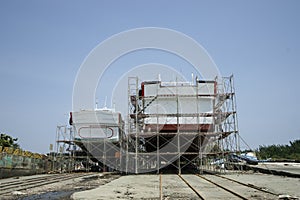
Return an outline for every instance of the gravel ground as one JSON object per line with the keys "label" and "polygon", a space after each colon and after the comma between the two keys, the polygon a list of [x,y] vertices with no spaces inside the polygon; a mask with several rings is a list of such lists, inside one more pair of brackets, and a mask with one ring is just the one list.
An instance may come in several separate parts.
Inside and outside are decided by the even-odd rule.
{"label": "gravel ground", "polygon": [[40,200],[46,199],[57,200],[70,199],[70,196],[75,192],[89,190],[100,186],[120,177],[119,175],[110,175],[108,174],[103,176],[102,174],[96,174],[81,178],[76,178],[69,180],[64,181],[46,185],[40,187],[19,191],[17,190],[12,193],[8,195],[2,196],[0,198],[2,200],[16,200],[14,199],[23,200],[37,200],[42,199]]}
{"label": "gravel ground", "polygon": [[[101,176],[101,174],[94,174],[85,178],[77,178],[70,180],[47,185],[37,188],[29,189],[13,195],[1,196],[0,199],[19,199],[23,200],[44,199],[95,199],[160,199],[159,175],[130,175],[126,176],[112,175]],[[277,194],[288,195],[294,197],[300,197],[300,179],[256,173],[234,173],[223,175],[224,176],[249,184],[255,185],[268,190]],[[171,175],[162,175],[162,186],[163,199],[199,199],[178,176],[169,174]],[[220,189],[216,188],[193,175],[183,175],[194,187],[208,199],[234,199]],[[253,199],[258,199],[255,193],[250,193],[248,197],[253,197]]]}

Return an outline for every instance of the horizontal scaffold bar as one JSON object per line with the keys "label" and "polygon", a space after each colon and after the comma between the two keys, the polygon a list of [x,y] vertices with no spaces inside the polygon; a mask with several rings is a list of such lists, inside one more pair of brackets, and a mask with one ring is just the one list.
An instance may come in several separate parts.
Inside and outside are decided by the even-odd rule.
{"label": "horizontal scaffold bar", "polygon": [[[237,131],[229,131],[227,132],[174,132],[170,133],[150,132],[139,132],[138,135],[141,136],[148,136],[167,135],[174,136],[179,134],[180,135],[185,135],[198,136],[196,135],[203,136],[222,136],[229,135],[233,133],[237,133]],[[138,134],[135,132],[130,132],[132,133],[128,134],[129,136],[134,137]]]}
{"label": "horizontal scaffold bar", "polygon": [[227,117],[232,114],[235,114],[236,112],[237,111],[233,111],[231,112],[224,112],[206,113],[189,113],[183,114],[185,113],[173,114],[169,114],[171,113],[166,114],[162,114],[158,113],[154,114],[130,114],[130,117],[133,118],[141,118],[158,117],[211,117],[220,115],[223,116],[227,116]]}

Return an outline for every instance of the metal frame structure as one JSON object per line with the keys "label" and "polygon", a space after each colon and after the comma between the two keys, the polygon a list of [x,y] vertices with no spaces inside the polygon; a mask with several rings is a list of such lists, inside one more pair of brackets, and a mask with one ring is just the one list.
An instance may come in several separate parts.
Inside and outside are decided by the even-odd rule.
{"label": "metal frame structure", "polygon": [[119,141],[113,141],[108,138],[103,138],[79,137],[79,131],[74,124],[70,126],[65,125],[63,126],[57,126],[55,150],[53,161],[55,161],[55,167],[53,163],[53,170],[62,172],[79,171],[107,171],[111,169],[121,171],[125,171],[123,166],[125,161],[124,160],[123,155],[125,155],[126,147],[124,142],[126,138],[123,131],[123,123],[122,121],[117,125],[99,125],[88,125],[84,127],[90,130],[97,129],[98,131],[99,127],[105,129],[111,129],[111,126],[120,130],[119,135]]}
{"label": "metal frame structure", "polygon": [[[82,138],[79,140],[74,137],[77,131],[75,126],[58,126],[56,136],[56,148],[55,160],[59,165],[60,170],[65,170],[70,171],[75,169],[76,161],[80,160],[84,160],[86,164],[85,169],[90,170],[88,166],[89,162],[97,163],[101,165],[104,172],[107,166],[126,173],[160,173],[166,170],[180,174],[193,169],[200,173],[204,170],[221,171],[225,169],[224,165],[230,165],[228,155],[239,152],[240,148],[235,92],[233,76],[229,77],[217,77],[213,80],[203,81],[196,78],[195,82],[174,82],[172,86],[172,94],[161,94],[158,87],[154,95],[141,94],[141,82],[138,77],[128,77],[128,113],[125,125],[122,120],[114,127],[119,129],[119,140],[113,142],[107,138],[98,139],[92,138],[86,139]],[[212,104],[212,109],[208,112],[203,112],[202,99],[208,99]],[[213,91],[204,94],[200,92],[199,87],[206,83],[213,87]],[[188,105],[181,104],[191,101],[189,112],[183,112],[181,108]],[[160,102],[172,102],[163,105],[168,107],[166,112],[161,112],[160,107]],[[183,86],[192,90],[187,94],[180,93]],[[183,121],[187,119],[193,119],[193,123],[188,126]],[[203,124],[203,119],[210,119],[209,126]],[[110,125],[101,124],[101,128],[110,128]],[[164,120],[173,122],[171,123],[162,125]],[[87,126],[92,130],[96,126],[91,124]],[[219,164],[222,161],[223,166]],[[150,108],[155,110],[149,111]]]}
{"label": "metal frame structure", "polygon": [[216,78],[215,80],[217,83],[217,89],[214,106],[215,124],[215,131],[217,134],[216,138],[213,143],[211,143],[209,147],[212,150],[206,155],[204,155],[203,161],[201,166],[201,170],[205,170],[223,172],[227,169],[234,169],[235,163],[231,163],[230,156],[232,154],[238,154],[241,152],[240,145],[240,138],[239,133],[237,113],[236,98],[233,75],[228,77]]}
{"label": "metal frame structure", "polygon": [[73,171],[73,167],[75,159],[73,158],[75,157],[74,152],[76,150],[76,146],[73,142],[74,138],[74,134],[73,127],[65,125],[58,125],[56,131],[56,142],[54,147],[55,153],[51,153],[53,154],[52,163],[52,171],[66,172],[70,172]]}
{"label": "metal frame structure", "polygon": [[[129,77],[128,82],[128,126],[126,143],[133,148],[128,148],[126,153],[127,157],[126,168],[126,172],[143,173],[154,171],[158,173],[165,168],[173,170],[180,174],[191,166],[196,166],[198,171],[209,170],[220,170],[225,169],[217,165],[212,163],[216,160],[225,159],[227,155],[240,151],[239,137],[236,107],[235,90],[233,80],[233,76],[219,78],[218,76],[214,81],[215,85],[213,94],[199,94],[197,89],[193,95],[180,95],[178,92],[173,95],[159,95],[157,90],[157,95],[153,96],[145,96],[140,94],[139,81],[138,77]],[[180,99],[191,98],[198,102],[199,98],[208,97],[212,99],[213,103],[213,109],[212,113],[201,113],[199,108],[201,104],[196,103],[193,113],[181,113],[180,107],[179,103]],[[200,117],[212,117],[213,122],[210,128],[206,129],[197,128],[191,131],[181,130],[183,117],[196,117],[198,126],[200,123]],[[166,113],[162,114],[159,112],[148,114],[145,111],[150,104],[158,103],[160,99],[168,99],[177,103],[174,108],[177,113]],[[160,130],[161,118],[173,117],[176,118],[177,126],[176,130],[169,132],[165,132]],[[152,127],[151,131],[145,131],[145,120],[148,118],[157,118],[156,128]],[[181,84],[175,83],[176,91],[180,90]],[[164,146],[170,146],[173,147],[166,150]],[[198,83],[196,79],[196,88]]]}

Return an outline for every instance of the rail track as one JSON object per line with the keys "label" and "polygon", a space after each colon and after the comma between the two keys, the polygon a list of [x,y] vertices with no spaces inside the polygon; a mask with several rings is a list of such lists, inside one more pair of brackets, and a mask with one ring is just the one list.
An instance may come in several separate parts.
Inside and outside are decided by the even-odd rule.
{"label": "rail track", "polygon": [[[168,174],[159,174],[159,199],[182,199],[186,198],[193,199],[231,199],[229,200],[238,199],[278,199],[279,195],[264,188],[255,185],[242,182],[224,176],[213,174],[204,174],[206,175],[192,174],[174,175]],[[69,180],[82,177],[94,177],[95,173],[77,173],[75,174],[57,174],[41,175],[34,177],[23,177],[19,179],[8,179],[0,181],[0,196],[10,194],[14,191],[24,191],[24,190],[38,187],[53,183]]]}
{"label": "rail track", "polygon": [[279,196],[279,194],[271,192],[261,187],[256,186],[252,184],[247,184],[233,179],[226,177],[216,174],[215,175],[215,176],[231,181],[247,187],[249,187],[260,191],[266,193],[276,196]]}
{"label": "rail track", "polygon": [[14,191],[24,191],[24,190],[38,187],[54,183],[73,179],[88,176],[92,174],[90,173],[76,173],[74,174],[59,174],[43,175],[36,177],[31,178],[29,177],[24,177],[21,179],[5,181],[0,182],[0,196],[2,195],[6,195],[11,193]]}
{"label": "rail track", "polygon": [[198,192],[196,188],[192,186],[189,182],[180,175],[178,173],[179,178],[184,182],[185,182],[185,183],[189,188],[193,190],[193,191],[200,199],[204,200],[205,198]]}
{"label": "rail track", "polygon": [[[208,199],[244,199],[242,200],[251,199],[277,199],[279,195],[268,190],[264,188],[250,184],[245,183],[226,177],[219,175],[212,174],[208,175],[191,174],[187,175],[178,175],[179,180],[183,181],[186,186],[192,191],[191,198]],[[160,199],[169,198],[167,194],[164,195],[164,179],[164,175],[160,174],[159,180],[160,194]]]}

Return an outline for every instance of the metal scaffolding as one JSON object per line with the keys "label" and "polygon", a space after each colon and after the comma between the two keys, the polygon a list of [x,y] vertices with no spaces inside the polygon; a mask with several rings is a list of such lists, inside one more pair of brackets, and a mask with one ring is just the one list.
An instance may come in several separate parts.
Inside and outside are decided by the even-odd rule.
{"label": "metal scaffolding", "polygon": [[[58,171],[113,171],[111,170],[125,171],[123,165],[125,165],[124,155],[126,155],[126,138],[124,132],[124,124],[119,114],[111,111],[98,109],[99,110],[88,110],[76,112],[72,112],[71,116],[74,115],[79,119],[74,122],[71,117],[70,121],[71,125],[57,126],[55,153],[54,160],[59,163]],[[100,119],[97,119],[96,115],[100,113],[104,113],[106,122]],[[109,114],[114,113],[114,116]],[[108,123],[109,120],[112,123]]]}
{"label": "metal scaffolding", "polygon": [[53,153],[52,154],[52,171],[66,172],[70,172],[73,171],[74,161],[74,152],[76,148],[75,144],[72,142],[74,138],[74,132],[72,127],[71,126],[63,125],[58,125],[56,131],[56,141],[54,150],[57,152]]}
{"label": "metal scaffolding", "polygon": [[[205,170],[222,171],[235,165],[230,162],[230,155],[239,153],[240,148],[233,75],[229,77],[217,77],[213,80],[196,80],[192,82],[182,82],[142,81],[137,77],[128,77],[128,112],[126,123],[122,120],[121,114],[111,109],[82,110],[71,113],[70,126],[57,126],[55,162],[59,164],[60,170],[70,171],[79,169],[98,171],[116,170],[121,172],[138,174],[169,171],[180,174],[186,172],[201,172]],[[78,118],[73,123],[72,114]]]}
{"label": "metal scaffolding", "polygon": [[[138,77],[129,77],[128,82],[128,122],[127,137],[126,141],[128,146],[126,154],[126,172],[143,173],[154,171],[159,172],[165,169],[174,170],[180,174],[191,169],[200,171],[205,170],[217,170],[223,168],[213,163],[217,160],[224,159],[228,154],[239,152],[239,141],[236,108],[235,92],[233,80],[233,76],[229,76],[207,81],[201,81],[196,79],[195,83],[191,83],[175,82],[164,85],[161,81],[155,81],[146,83],[155,85],[156,91],[152,90],[150,95],[145,94],[144,87],[146,87],[144,82],[140,83]],[[211,111],[203,112],[203,106],[208,103],[212,107]],[[165,112],[161,111],[165,108]]]}
{"label": "metal scaffolding", "polygon": [[215,122],[214,124],[215,128],[215,132],[218,133],[213,143],[208,146],[211,150],[205,157],[201,166],[204,170],[224,172],[227,169],[234,169],[235,163],[231,162],[231,155],[235,155],[240,153],[240,138],[239,134],[237,112],[235,91],[233,75],[229,77],[223,77],[220,79],[216,78],[217,85],[216,92],[214,107]]}

